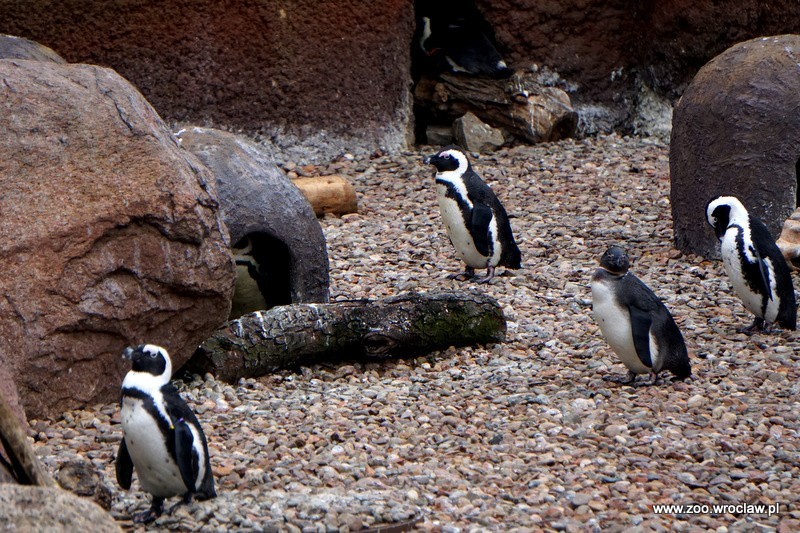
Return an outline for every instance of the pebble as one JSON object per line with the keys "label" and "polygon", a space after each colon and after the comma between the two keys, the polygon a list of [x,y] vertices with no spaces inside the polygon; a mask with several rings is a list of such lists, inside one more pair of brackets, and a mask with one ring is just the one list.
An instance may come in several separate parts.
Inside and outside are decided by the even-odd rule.
{"label": "pebble", "polygon": [[[507,339],[502,345],[452,348],[398,361],[326,363],[224,385],[208,375],[176,383],[197,412],[209,441],[219,496],[158,519],[153,529],[191,531],[355,531],[392,525],[427,532],[526,530],[602,531],[691,531],[760,528],[795,532],[800,505],[799,422],[795,400],[800,392],[800,334],[785,332],[747,336],[736,332],[753,320],[731,289],[719,262],[675,251],[670,217],[668,147],[651,140],[613,136],[502,149],[472,162],[504,202],[523,255],[523,268],[483,285],[446,279],[463,268],[441,225],[431,171],[419,161],[432,147],[397,155],[345,156],[325,167],[286,166],[298,175],[313,172],[348,175],[359,194],[360,214],[320,219],[329,249],[332,301],[382,298],[411,290],[480,290],[498,299],[509,319]],[[657,385],[624,386],[604,379],[627,372],[602,338],[592,316],[588,285],[600,255],[611,243],[623,243],[634,261],[633,271],[653,288],[674,314],[692,353],[693,377],[679,384],[663,378]],[[31,421],[33,445],[49,471],[78,455],[94,464],[113,496],[111,514],[129,529],[131,514],[148,509],[149,500],[135,480],[131,491],[122,491],[115,481],[114,459],[121,434],[117,405],[112,404],[68,412],[55,421]],[[654,515],[654,503],[754,503],[782,502],[780,515],[738,518],[712,515]]]}

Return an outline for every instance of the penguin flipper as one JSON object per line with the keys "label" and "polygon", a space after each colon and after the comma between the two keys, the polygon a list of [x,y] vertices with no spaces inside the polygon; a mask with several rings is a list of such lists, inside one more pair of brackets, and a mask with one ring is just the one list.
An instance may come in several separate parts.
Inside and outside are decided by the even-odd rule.
{"label": "penguin flipper", "polygon": [[117,480],[118,484],[125,490],[129,490],[131,486],[133,469],[133,465],[132,460],[128,451],[124,437],[121,441],[117,455],[115,467]]}
{"label": "penguin flipper", "polygon": [[489,226],[493,216],[492,210],[488,205],[474,201],[472,210],[471,225],[474,243],[476,248],[479,253],[485,256],[490,256],[490,249]]}
{"label": "penguin flipper", "polygon": [[188,423],[182,418],[175,422],[175,455],[177,464],[183,481],[189,492],[195,492],[195,477],[198,470],[197,463],[193,448],[193,442],[194,438]]}
{"label": "penguin flipper", "polygon": [[751,253],[755,256],[757,265],[758,265],[758,270],[760,274],[760,280],[762,284],[760,290],[767,294],[770,292],[769,275],[763,258],[756,248],[756,247],[751,245],[749,248]]}
{"label": "penguin flipper", "polygon": [[628,305],[630,316],[631,328],[634,346],[637,354],[641,362],[648,368],[652,368],[652,360],[650,350],[650,330],[652,323],[652,318],[649,312],[634,305]]}

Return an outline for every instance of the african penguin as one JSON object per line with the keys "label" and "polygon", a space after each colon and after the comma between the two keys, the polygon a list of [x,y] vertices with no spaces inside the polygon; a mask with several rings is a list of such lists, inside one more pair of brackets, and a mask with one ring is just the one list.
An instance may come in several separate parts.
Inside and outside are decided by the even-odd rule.
{"label": "african penguin", "polygon": [[216,496],[206,438],[196,417],[171,383],[172,365],[167,351],[156,345],[140,345],[135,348],[127,347],[122,356],[132,361],[132,368],[123,380],[121,399],[121,421],[124,434],[117,454],[116,467],[117,482],[126,490],[130,489],[134,467],[141,487],[153,496],[151,509],[134,516],[134,523],[145,523],[154,520],[162,513],[165,498],[181,495],[184,503],[190,503],[195,496],[202,501]]}
{"label": "african penguin", "polygon": [[626,382],[632,383],[637,375],[650,373],[654,384],[662,370],[668,370],[681,380],[691,375],[690,361],[683,337],[670,312],[649,287],[629,271],[630,261],[624,249],[618,246],[612,246],[601,256],[600,265],[592,277],[591,286],[593,312],[604,338],[629,370]]}
{"label": "african penguin", "polygon": [[492,28],[473,3],[460,0],[452,2],[431,3],[418,1],[416,10],[418,14],[417,42],[425,60],[438,72],[446,71],[501,79],[510,77],[514,71],[509,68],[496,48]]}
{"label": "african penguin", "polygon": [[265,310],[269,308],[261,286],[265,277],[261,270],[261,266],[256,259],[253,252],[253,242],[249,237],[245,237],[232,248],[233,256],[236,264],[237,274],[229,320],[233,320],[245,314],[259,310]]}
{"label": "african penguin", "polygon": [[475,280],[482,283],[490,281],[495,276],[495,268],[500,265],[513,269],[521,269],[521,253],[515,241],[506,211],[494,193],[472,168],[466,154],[456,146],[448,146],[435,155],[425,158],[423,162],[433,165],[437,171],[435,177],[440,211],[450,239],[457,253],[467,266],[465,273],[449,276],[454,279],[468,279],[475,276],[475,269],[487,268],[487,276]]}
{"label": "african penguin", "polygon": [[706,214],[708,223],[712,226],[719,241],[724,268],[744,306],[755,315],[754,323],[743,331],[747,333],[768,329],[770,324],[776,323],[786,329],[795,330],[797,310],[794,289],[790,271],[785,259],[765,224],[756,217],[750,215],[739,200],[732,196],[720,196],[707,203]]}

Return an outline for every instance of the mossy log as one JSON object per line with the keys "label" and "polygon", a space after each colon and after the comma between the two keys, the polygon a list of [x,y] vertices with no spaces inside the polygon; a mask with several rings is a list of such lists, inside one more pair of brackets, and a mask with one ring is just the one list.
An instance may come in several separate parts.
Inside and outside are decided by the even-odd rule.
{"label": "mossy log", "polygon": [[494,79],[453,74],[442,74],[437,79],[424,77],[417,83],[414,93],[415,104],[427,110],[438,120],[452,120],[471,112],[489,125],[503,129],[514,136],[530,143],[553,141],[574,135],[577,125],[577,115],[566,92],[558,88],[543,86],[536,81],[532,73],[518,72],[508,79]]}
{"label": "mossy log", "polygon": [[26,432],[17,416],[13,411],[4,396],[0,394],[0,440],[5,456],[0,456],[0,468],[12,477],[19,484],[55,487],[55,482],[43,467],[27,439]]}
{"label": "mossy log", "polygon": [[409,293],[381,300],[364,300],[317,304],[294,304],[248,314],[230,322],[202,344],[186,366],[187,370],[198,373],[209,372],[224,381],[233,382],[242,377],[253,377],[299,365],[359,358],[381,359],[409,355],[420,355],[436,349],[448,347],[502,342],[505,338],[506,322],[501,307],[495,299],[477,292],[435,292],[431,293]]}

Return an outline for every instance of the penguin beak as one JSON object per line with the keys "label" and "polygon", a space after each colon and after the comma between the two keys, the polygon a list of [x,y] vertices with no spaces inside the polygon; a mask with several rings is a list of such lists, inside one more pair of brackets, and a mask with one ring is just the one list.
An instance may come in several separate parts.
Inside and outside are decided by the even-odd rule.
{"label": "penguin beak", "polygon": [[432,164],[432,160],[434,156],[425,156],[423,159],[423,163],[426,164]]}
{"label": "penguin beak", "polygon": [[126,347],[122,354],[123,359],[127,360],[131,360],[133,356],[134,351],[132,347]]}

